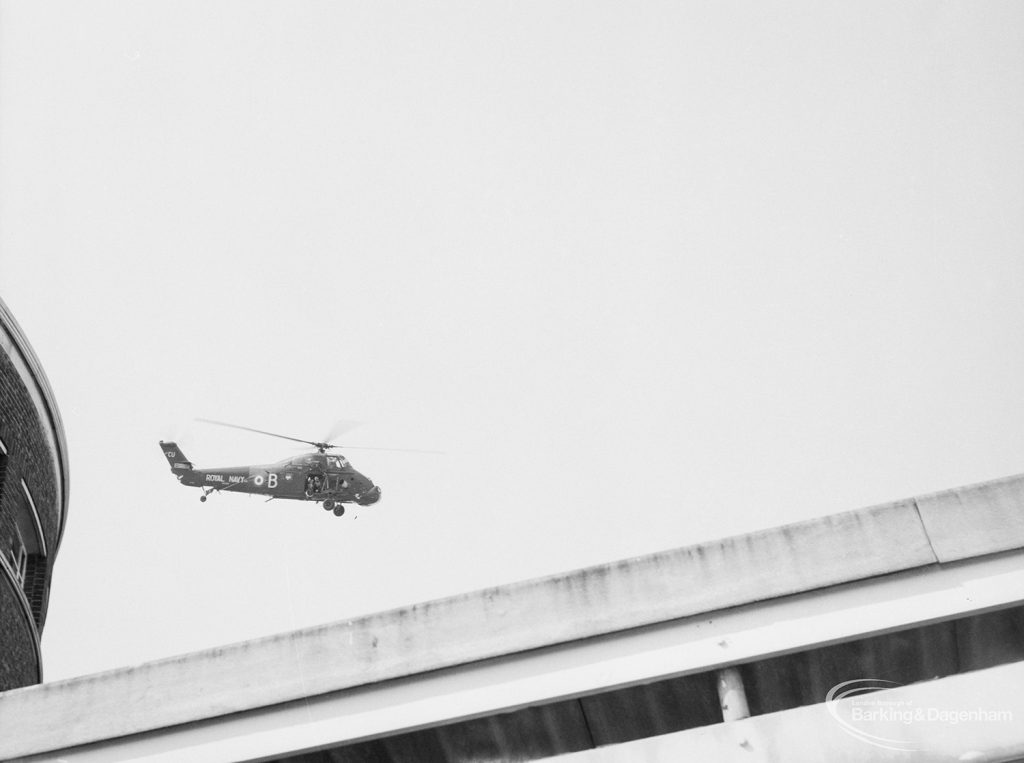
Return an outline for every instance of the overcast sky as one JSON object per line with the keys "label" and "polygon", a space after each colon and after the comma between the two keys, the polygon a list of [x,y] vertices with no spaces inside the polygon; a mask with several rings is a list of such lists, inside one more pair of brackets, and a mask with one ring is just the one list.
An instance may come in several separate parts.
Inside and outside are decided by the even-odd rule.
{"label": "overcast sky", "polygon": [[[832,513],[1024,471],[1024,4],[990,2],[591,2],[204,2],[0,2],[0,288],[46,368],[64,418],[71,461],[70,513],[56,566],[43,645],[48,681]],[[157,441],[173,438],[200,467],[272,462],[296,453],[291,443],[195,423],[202,416],[317,440],[341,417],[365,422],[344,443],[444,450],[444,455],[346,451],[355,466],[383,487],[383,501],[337,518],[312,504],[217,494],[204,504],[171,476]]]}

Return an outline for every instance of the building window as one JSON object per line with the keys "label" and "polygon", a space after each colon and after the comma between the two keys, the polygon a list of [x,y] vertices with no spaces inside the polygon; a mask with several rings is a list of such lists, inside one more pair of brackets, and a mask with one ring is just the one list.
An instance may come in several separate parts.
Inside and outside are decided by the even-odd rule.
{"label": "building window", "polygon": [[[20,537],[20,531],[16,523],[11,534],[10,547],[2,549],[9,561],[19,585],[23,584],[23,559],[25,555],[23,542]],[[5,444],[0,439],[0,527],[6,524],[3,520],[3,501],[7,470],[7,450]]]}
{"label": "building window", "polygon": [[4,488],[6,480],[8,455],[8,451],[6,446],[2,439],[0,439],[0,516],[2,516],[3,506]]}
{"label": "building window", "polygon": [[[46,555],[45,539],[43,535],[39,513],[32,494],[25,480],[21,479],[21,484],[26,504],[18,514],[19,525],[23,524],[31,523],[31,534],[35,536],[35,540],[38,547],[37,553]],[[28,533],[24,531],[29,528],[23,528],[24,538],[28,538]],[[30,552],[35,550],[30,548]]]}
{"label": "building window", "polygon": [[19,583],[30,605],[36,624],[41,627],[41,619],[46,596],[46,575],[47,569],[46,548],[39,515],[32,493],[26,482],[22,478],[22,500],[16,501],[14,508],[14,530],[10,552],[11,563]]}
{"label": "building window", "polygon": [[21,536],[20,528],[15,525],[10,554],[11,565],[15,573],[16,580],[20,586],[24,587],[28,556],[24,541]]}

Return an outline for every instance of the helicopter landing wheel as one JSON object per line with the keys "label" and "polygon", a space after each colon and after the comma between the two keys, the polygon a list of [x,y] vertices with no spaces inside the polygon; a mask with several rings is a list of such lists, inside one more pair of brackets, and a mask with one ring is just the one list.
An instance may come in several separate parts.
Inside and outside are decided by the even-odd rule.
{"label": "helicopter landing wheel", "polygon": [[343,505],[339,504],[333,509],[334,515],[340,517],[345,513],[345,509]]}
{"label": "helicopter landing wheel", "polygon": [[207,501],[207,497],[206,495],[202,495],[199,499],[201,502],[205,502]]}
{"label": "helicopter landing wheel", "polygon": [[332,511],[335,507],[335,501],[331,499],[327,499],[323,501],[323,509],[327,511]]}

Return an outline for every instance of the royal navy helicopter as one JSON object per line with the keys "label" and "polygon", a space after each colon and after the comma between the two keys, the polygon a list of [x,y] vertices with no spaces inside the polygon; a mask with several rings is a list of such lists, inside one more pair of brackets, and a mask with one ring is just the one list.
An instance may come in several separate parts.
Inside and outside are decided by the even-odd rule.
{"label": "royal navy helicopter", "polygon": [[[313,446],[317,451],[298,455],[270,465],[251,465],[210,469],[198,469],[185,457],[176,442],[160,441],[160,446],[174,474],[182,485],[202,488],[201,502],[205,502],[210,494],[216,491],[227,491],[269,496],[268,500],[275,498],[319,502],[324,509],[340,517],[344,514],[346,502],[368,507],[381,499],[381,489],[368,478],[354,469],[344,456],[326,453],[341,446],[327,442],[311,441],[207,419],[199,419],[205,422],[304,443]],[[406,450],[390,448],[358,448],[370,450]],[[325,439],[329,440],[336,436],[337,431]]]}

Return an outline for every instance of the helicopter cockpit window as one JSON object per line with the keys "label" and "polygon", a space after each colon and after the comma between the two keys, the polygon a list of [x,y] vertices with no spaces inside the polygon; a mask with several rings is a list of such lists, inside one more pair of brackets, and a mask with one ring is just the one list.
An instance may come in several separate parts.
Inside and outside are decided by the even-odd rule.
{"label": "helicopter cockpit window", "polygon": [[345,468],[350,465],[344,457],[328,456],[328,464],[330,468],[339,469]]}

